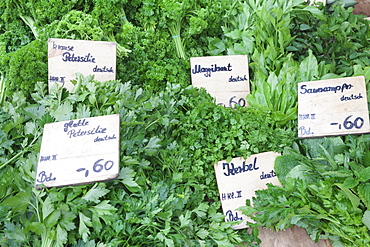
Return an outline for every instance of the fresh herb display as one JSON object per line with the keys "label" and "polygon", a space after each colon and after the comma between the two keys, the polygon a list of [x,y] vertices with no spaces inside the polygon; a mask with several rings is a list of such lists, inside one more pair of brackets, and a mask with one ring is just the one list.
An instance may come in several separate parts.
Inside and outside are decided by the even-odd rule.
{"label": "fresh herb display", "polygon": [[[10,176],[2,182],[2,195],[3,231],[2,246],[32,246],[41,242],[45,246],[65,246],[65,244],[76,244],[78,239],[86,242],[96,241],[114,246],[161,245],[172,246],[183,245],[187,246],[204,245],[234,246],[254,236],[235,231],[230,228],[231,223],[224,222],[223,214],[218,211],[220,206],[214,179],[210,176],[213,172],[208,163],[198,161],[200,157],[192,155],[193,151],[181,137],[198,131],[197,129],[178,128],[187,118],[190,123],[198,118],[196,107],[202,102],[207,104],[204,111],[214,105],[210,97],[206,92],[191,87],[183,89],[178,85],[168,85],[167,89],[155,95],[126,83],[92,81],[91,77],[81,78],[79,88],[75,94],[70,93],[63,89],[55,88],[50,94],[46,93],[45,83],[38,83],[33,98],[36,104],[29,104],[21,93],[14,99],[18,102],[5,102],[3,117],[6,121],[2,125],[5,139],[2,145],[7,151],[3,154],[1,169],[4,174],[10,174],[18,170],[17,176]],[[59,189],[53,188],[42,192],[32,189],[42,128],[45,123],[77,118],[103,115],[117,113],[121,115],[121,168],[119,178],[111,182]],[[269,150],[273,145],[267,147],[268,138],[263,142],[259,140],[256,133],[251,133],[255,138],[250,144],[244,143],[245,154],[255,152],[257,148]],[[226,108],[218,107],[218,115],[231,118],[228,127],[239,128],[240,113],[233,112]],[[209,161],[218,159],[226,155],[232,155],[230,143],[226,140],[218,145],[225,145],[225,154],[219,153],[212,157],[208,153]],[[291,142],[293,133],[287,136],[285,132],[276,133]],[[204,150],[208,142],[196,145],[199,150]],[[209,177],[208,183],[204,183],[204,176]],[[273,148],[281,148],[280,142]],[[261,120],[267,116],[260,115]],[[243,144],[234,142],[235,146]],[[24,135],[23,141],[18,140]]]}
{"label": "fresh herb display", "polygon": [[282,229],[296,225],[305,228],[313,240],[324,238],[330,239],[333,246],[369,246],[369,185],[369,136],[365,135],[359,137],[353,136],[324,138],[303,140],[295,144],[293,148],[286,148],[282,156],[277,158],[275,164],[275,170],[281,182],[283,187],[269,185],[269,190],[257,191],[253,203],[253,208],[249,207],[244,208],[248,213],[257,212],[253,217],[259,225],[278,229]]}
{"label": "fresh herb display", "polygon": [[[5,247],[32,246],[50,247],[157,246],[259,246],[258,227],[266,227],[278,230],[296,225],[304,228],[313,240],[329,239],[334,246],[369,246],[370,213],[369,158],[369,135],[333,137],[297,140],[297,82],[363,75],[368,83],[370,79],[369,52],[369,21],[353,14],[352,1],[328,1],[327,5],[309,5],[305,0],[224,0],[216,2],[207,0],[188,1],[158,0],[139,1],[100,0],[46,1],[5,0],[0,3],[0,203],[0,245]],[[59,188],[34,189],[34,185],[44,125],[53,122],[119,113],[120,119],[120,168],[118,178],[112,181]],[[267,151],[281,152],[275,163],[275,171],[283,187],[268,185],[268,189],[256,191],[252,206],[241,207],[243,212],[253,218],[252,231],[231,229],[236,222],[226,222],[221,206],[213,164],[218,161],[248,156]],[[59,38],[117,42],[117,80],[101,82],[88,75],[77,74],[72,92],[56,85],[48,91],[48,38]],[[191,83],[189,58],[215,55],[249,55],[251,92],[247,97],[248,106],[228,108],[214,104],[215,100],[203,89],[194,88]]]}

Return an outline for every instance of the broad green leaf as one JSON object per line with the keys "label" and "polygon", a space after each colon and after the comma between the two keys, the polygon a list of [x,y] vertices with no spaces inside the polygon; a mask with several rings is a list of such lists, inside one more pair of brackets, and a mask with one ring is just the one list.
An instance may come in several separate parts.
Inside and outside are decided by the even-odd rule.
{"label": "broad green leaf", "polygon": [[288,179],[289,178],[299,179],[306,180],[310,178],[306,175],[307,173],[308,167],[307,169],[306,165],[301,164],[293,167],[288,173],[285,178],[286,182]]}
{"label": "broad green leaf", "polygon": [[370,208],[370,183],[363,183],[365,184],[360,184],[358,187],[358,191],[357,191],[359,196],[364,204],[365,204],[368,209]]}
{"label": "broad green leaf", "polygon": [[111,215],[117,210],[114,206],[110,205],[108,200],[105,200],[101,202],[97,205],[91,208],[89,209],[95,212],[99,215]]}
{"label": "broad green leaf", "polygon": [[117,179],[125,185],[129,187],[139,187],[139,185],[134,181],[135,171],[130,168],[126,167],[123,167],[120,171],[119,175]]}
{"label": "broad green leaf", "polygon": [[168,238],[165,238],[165,242],[166,246],[170,247],[174,247],[175,245],[173,240]]}
{"label": "broad green leaf", "polygon": [[222,247],[234,247],[234,244],[232,244],[226,239],[217,239],[213,240],[217,243],[217,246]]}
{"label": "broad green leaf", "polygon": [[359,176],[358,178],[361,182],[365,182],[369,180],[370,180],[370,167],[367,167],[363,169],[359,172]]}
{"label": "broad green leaf", "polygon": [[283,185],[284,185],[286,176],[288,175],[293,168],[299,165],[299,161],[292,155],[284,155],[280,156],[277,156],[275,160],[274,169],[276,173],[278,178]]}
{"label": "broad green leaf", "polygon": [[29,192],[30,191],[19,191],[15,196],[9,197],[2,202],[1,204],[9,207],[15,212],[21,213],[22,215],[26,211],[28,207],[31,203],[30,199],[31,195]]}
{"label": "broad green leaf", "polygon": [[359,181],[354,179],[353,177],[348,177],[343,183],[343,187],[348,189],[352,189],[353,188],[359,184]]}
{"label": "broad green leaf", "polygon": [[55,119],[57,121],[69,120],[72,115],[73,108],[72,104],[68,101],[65,101],[64,103],[57,107],[57,109],[51,114]]}
{"label": "broad green leaf", "polygon": [[209,205],[205,203],[202,203],[198,205],[198,207],[193,210],[194,214],[195,212],[198,217],[202,217],[206,216],[208,208],[209,208]]}
{"label": "broad green leaf", "polygon": [[34,232],[35,234],[40,235],[47,230],[45,224],[44,224],[41,222],[29,222],[31,223],[27,224],[25,230]]}
{"label": "broad green leaf", "polygon": [[318,65],[316,57],[313,55],[312,50],[309,50],[309,56],[307,57],[301,62],[300,67],[300,71],[301,77],[300,81],[302,82],[307,81],[311,81],[317,79],[318,71]]}
{"label": "broad green leaf", "polygon": [[226,37],[229,37],[235,40],[237,40],[241,38],[242,36],[242,32],[239,30],[236,29],[230,32],[225,34]]}
{"label": "broad green leaf", "polygon": [[217,55],[221,53],[225,50],[225,45],[223,41],[221,39],[217,38],[211,38],[207,37],[210,48],[214,50],[212,50],[211,49],[210,54],[215,55]]}
{"label": "broad green leaf", "polygon": [[79,212],[79,229],[78,231],[85,243],[86,241],[87,243],[88,237],[90,234],[90,230],[87,226],[92,227],[92,223],[90,218],[86,216],[81,212]]}
{"label": "broad green leaf", "polygon": [[370,150],[366,150],[363,157],[363,165],[366,167],[370,167]]}
{"label": "broad green leaf", "polygon": [[42,204],[42,219],[44,222],[46,218],[55,210],[50,197],[47,197]]}
{"label": "broad green leaf", "polygon": [[246,54],[251,54],[253,53],[254,45],[254,38],[245,32],[243,32],[242,38],[245,49],[246,53],[247,52]]}
{"label": "broad green leaf", "polygon": [[202,228],[201,229],[197,231],[196,235],[202,239],[205,239],[209,234],[210,233],[206,230]]}
{"label": "broad green leaf", "polygon": [[334,184],[337,185],[342,191],[347,196],[351,202],[354,209],[356,209],[360,204],[360,198],[353,193],[350,189],[344,188],[342,184],[336,183]]}
{"label": "broad green leaf", "polygon": [[10,146],[14,143],[13,141],[8,139],[7,136],[7,135],[1,128],[0,130],[0,154],[3,154],[5,150],[8,150]]}
{"label": "broad green leaf", "polygon": [[179,217],[180,224],[180,228],[190,227],[188,226],[190,226],[192,221],[191,221],[190,217],[191,213],[190,211],[186,211],[185,214],[186,215],[182,214]]}
{"label": "broad green leaf", "polygon": [[49,215],[48,216],[44,221],[45,225],[45,226],[49,228],[55,226],[60,218],[61,214],[61,211],[59,210],[55,210]]}
{"label": "broad green leaf", "polygon": [[46,113],[46,109],[45,106],[41,105],[31,105],[23,109],[26,115],[32,118],[32,120],[36,120],[40,118]]}
{"label": "broad green leaf", "polygon": [[89,107],[83,104],[79,104],[81,105],[78,105],[76,114],[76,118],[86,118],[91,117],[91,111]]}
{"label": "broad green leaf", "polygon": [[70,231],[76,228],[76,226],[74,222],[74,219],[77,217],[75,213],[67,211],[62,211],[61,214],[61,218],[59,222],[59,225],[65,229],[66,231]]}
{"label": "broad green leaf", "polygon": [[64,229],[59,225],[57,225],[57,230],[56,228],[57,234],[57,239],[56,237],[55,247],[61,247],[65,246],[66,243],[68,239],[68,234],[66,230]]}
{"label": "broad green leaf", "polygon": [[365,67],[364,70],[364,74],[366,81],[370,81],[370,67]]}
{"label": "broad green leaf", "polygon": [[303,10],[308,11],[316,17],[320,19],[321,20],[326,20],[326,17],[323,12],[316,7],[314,6],[308,6],[303,9]]}
{"label": "broad green leaf", "polygon": [[133,165],[140,165],[140,162],[137,160],[129,156],[125,156],[121,157],[121,162],[125,164],[126,166]]}
{"label": "broad green leaf", "polygon": [[100,183],[96,183],[82,198],[82,199],[87,201],[88,202],[93,202],[98,203],[100,202],[99,198],[109,193],[109,190],[104,188],[105,187],[104,185]]}
{"label": "broad green leaf", "polygon": [[303,31],[311,29],[311,26],[310,26],[306,24],[301,24],[300,26],[300,30]]}
{"label": "broad green leaf", "polygon": [[159,240],[161,243],[165,238],[165,237],[163,233],[162,232],[158,232],[155,238]]}
{"label": "broad green leaf", "polygon": [[160,141],[161,143],[161,139],[159,137],[155,137],[155,136],[150,138],[148,143],[144,148],[145,154],[149,156],[151,156],[155,154],[161,146]]}
{"label": "broad green leaf", "polygon": [[271,94],[273,95],[277,94],[275,95],[279,95],[282,93],[276,89],[278,89],[277,84],[278,86],[279,81],[275,73],[270,73],[269,78],[268,76],[267,82],[270,86],[271,90]]}
{"label": "broad green leaf", "polygon": [[368,210],[367,209],[363,215],[362,221],[370,231],[370,211]]}
{"label": "broad green leaf", "polygon": [[342,170],[332,171],[322,172],[321,175],[326,176],[336,177],[341,178],[347,178],[353,176],[353,174],[350,170],[346,169],[340,169]]}
{"label": "broad green leaf", "polygon": [[235,43],[231,52],[231,49],[228,54],[231,55],[242,55],[248,53],[249,53],[246,46],[244,44],[236,43]]}
{"label": "broad green leaf", "polygon": [[26,233],[22,227],[18,225],[16,225],[10,222],[6,221],[4,223],[4,230],[2,230],[4,233],[5,238],[17,241],[17,242],[24,243],[26,240],[27,242],[27,237],[28,237]]}

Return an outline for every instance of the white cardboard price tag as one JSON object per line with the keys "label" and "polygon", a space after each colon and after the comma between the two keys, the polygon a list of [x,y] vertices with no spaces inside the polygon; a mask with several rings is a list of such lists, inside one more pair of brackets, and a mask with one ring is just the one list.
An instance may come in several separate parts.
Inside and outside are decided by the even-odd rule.
{"label": "white cardboard price tag", "polygon": [[76,72],[80,73],[84,76],[93,75],[95,80],[102,81],[115,80],[116,76],[116,42],[96,41],[78,40],[62,39],[50,38],[48,41],[48,54],[49,90],[56,83],[63,84],[66,89],[70,91],[74,86],[70,81],[76,78]]}
{"label": "white cardboard price tag", "polygon": [[225,221],[240,221],[240,223],[232,227],[234,230],[239,229],[246,228],[246,222],[252,220],[235,209],[246,205],[246,200],[248,199],[252,200],[256,190],[264,189],[267,188],[266,184],[271,183],[275,185],[281,185],[274,170],[274,164],[276,157],[281,154],[274,152],[266,152],[264,153],[256,154],[251,156],[246,160],[240,157],[232,159],[230,162],[220,161],[214,165],[216,176],[223,212],[225,215]]}
{"label": "white cardboard price tag", "polygon": [[363,76],[341,78],[298,83],[298,138],[304,138],[330,136],[334,136],[352,134],[361,134],[370,132],[369,117],[365,79]]}
{"label": "white cardboard price tag", "polygon": [[110,115],[80,119],[52,123],[44,125],[44,130],[38,164],[35,185],[36,188],[49,187],[57,187],[71,185],[76,185],[90,183],[97,181],[105,181],[112,180],[118,177],[119,171],[119,114]]}
{"label": "white cardboard price tag", "polygon": [[236,104],[243,106],[247,105],[245,98],[250,93],[249,76],[248,57],[245,55],[229,55],[227,56],[217,56],[195,57],[190,58],[191,66],[191,71],[192,85],[199,88],[205,88],[210,95],[215,98],[217,104],[232,108]]}

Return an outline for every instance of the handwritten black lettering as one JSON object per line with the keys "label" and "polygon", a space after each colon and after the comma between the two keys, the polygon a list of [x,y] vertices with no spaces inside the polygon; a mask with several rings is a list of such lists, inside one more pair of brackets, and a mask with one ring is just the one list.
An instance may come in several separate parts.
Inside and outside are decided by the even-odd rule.
{"label": "handwritten black lettering", "polygon": [[230,192],[232,193],[227,193],[227,199],[234,199],[234,192]]}
{"label": "handwritten black lettering", "polygon": [[226,222],[232,221],[236,221],[243,220],[243,218],[238,216],[238,212],[235,212],[235,216],[234,213],[233,214],[232,210],[228,210],[226,213]]}
{"label": "handwritten black lettering", "polygon": [[56,177],[53,177],[52,173],[51,172],[48,176],[45,171],[43,171],[39,173],[38,176],[37,182],[40,183],[48,182],[51,181],[55,181],[56,179]]}
{"label": "handwritten black lettering", "polygon": [[262,173],[260,177],[260,180],[267,179],[271,178],[276,177],[276,174],[274,170],[270,170],[272,171],[268,173],[264,173],[262,170]]}
{"label": "handwritten black lettering", "polygon": [[50,76],[49,79],[50,82],[57,82],[64,83],[65,81],[65,75],[64,77]]}
{"label": "handwritten black lettering", "polygon": [[301,91],[300,90],[300,94],[306,94],[317,93],[332,92],[336,93],[339,92],[343,92],[344,90],[348,90],[352,88],[353,86],[354,85],[350,84],[343,83],[340,87],[340,85],[333,87],[327,87],[311,88],[307,88],[307,85],[305,84],[300,87]]}
{"label": "handwritten black lettering", "polygon": [[211,67],[203,67],[200,65],[195,65],[193,69],[192,70],[192,74],[204,73],[204,76],[207,77],[211,77],[211,73],[213,72],[228,71],[232,71],[232,66],[229,62],[228,65],[224,66],[219,66],[216,64],[211,65]]}
{"label": "handwritten black lettering", "polygon": [[79,129],[77,132],[76,129],[72,129],[67,132],[67,134],[69,137],[70,138],[75,137],[79,137],[87,135],[91,135],[98,134],[98,133],[102,134],[106,133],[106,128],[103,128],[99,126],[92,128],[94,129],[86,130]]}
{"label": "handwritten black lettering", "polygon": [[351,94],[351,96],[344,96],[344,95],[339,99],[342,101],[346,101],[355,100],[362,99],[363,97],[360,92],[359,95]]}
{"label": "handwritten black lettering", "polygon": [[94,142],[98,142],[110,140],[114,139],[118,139],[117,138],[114,133],[112,136],[105,135],[107,136],[100,138],[102,137],[97,136],[94,140]]}
{"label": "handwritten black lettering", "polygon": [[298,130],[300,133],[300,135],[313,135],[314,133],[312,132],[310,126],[307,130],[306,127],[307,126],[300,126]]}
{"label": "handwritten black lettering", "polygon": [[105,67],[100,68],[96,65],[93,69],[93,72],[99,72],[106,73],[104,72],[110,73],[114,73],[113,67],[107,68],[109,67],[103,66]]}
{"label": "handwritten black lettering", "polygon": [[49,156],[41,156],[40,158],[40,162],[49,161],[51,157]]}
{"label": "handwritten black lettering", "polygon": [[242,165],[240,166],[236,166],[232,163],[223,163],[223,167],[224,171],[226,168],[227,172],[224,172],[225,177],[226,176],[235,175],[237,174],[255,170],[257,170],[260,168],[258,167],[257,166],[257,157],[255,157],[253,163],[248,164],[244,161]]}
{"label": "handwritten black lettering", "polygon": [[62,61],[67,62],[84,62],[95,63],[95,58],[90,55],[92,54],[88,53],[87,55],[83,56],[75,56],[75,54],[73,53],[71,54],[70,52],[66,52],[62,54]]}
{"label": "handwritten black lettering", "polygon": [[242,191],[240,190],[235,192],[237,193],[237,197],[235,198],[241,198],[243,196],[241,195]]}
{"label": "handwritten black lettering", "polygon": [[221,200],[227,200],[240,198],[242,197],[242,193],[241,195],[242,191],[240,190],[233,192],[221,193]]}
{"label": "handwritten black lettering", "polygon": [[248,81],[248,77],[247,79],[246,75],[242,76],[238,76],[234,78],[232,75],[229,79],[229,82],[235,82],[244,81]]}
{"label": "handwritten black lettering", "polygon": [[69,122],[64,124],[64,132],[67,132],[68,130],[68,128],[82,127],[87,125],[90,123],[85,119],[79,119],[78,121],[74,120],[69,121]]}
{"label": "handwritten black lettering", "polygon": [[299,114],[298,116],[299,120],[306,120],[310,119],[312,120],[316,119],[315,116],[317,114]]}
{"label": "handwritten black lettering", "polygon": [[221,200],[226,200],[227,198],[226,193],[222,193],[221,196]]}
{"label": "handwritten black lettering", "polygon": [[53,40],[53,49],[58,50],[62,50],[73,51],[74,47],[74,46],[61,45],[57,45]]}
{"label": "handwritten black lettering", "polygon": [[80,168],[76,170],[78,172],[85,171],[85,175],[84,173],[85,177],[88,177],[89,173],[89,169],[88,171],[86,168]]}
{"label": "handwritten black lettering", "polygon": [[40,156],[40,162],[50,161],[54,161],[57,160],[57,154],[52,154],[54,155],[49,156],[51,155],[44,156]]}

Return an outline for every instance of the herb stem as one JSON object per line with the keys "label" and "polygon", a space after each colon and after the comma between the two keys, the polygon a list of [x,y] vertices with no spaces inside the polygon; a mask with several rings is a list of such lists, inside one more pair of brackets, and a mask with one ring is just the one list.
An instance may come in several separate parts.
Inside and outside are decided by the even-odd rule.
{"label": "herb stem", "polygon": [[29,149],[41,135],[41,131],[37,136],[35,136],[31,143],[24,149],[18,153],[10,159],[1,165],[0,166],[0,170],[4,168],[7,165],[11,163],[25,153],[29,150]]}
{"label": "herb stem", "polygon": [[181,30],[181,20],[180,20],[170,25],[169,26],[169,30],[175,43],[176,50],[179,57],[183,59],[185,59],[185,54],[184,49],[181,38],[180,34]]}
{"label": "herb stem", "polygon": [[1,76],[0,81],[0,107],[2,106],[5,99],[5,80],[3,76]]}

